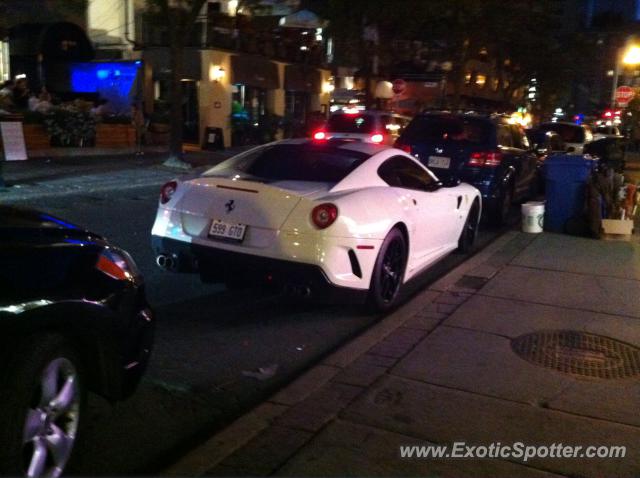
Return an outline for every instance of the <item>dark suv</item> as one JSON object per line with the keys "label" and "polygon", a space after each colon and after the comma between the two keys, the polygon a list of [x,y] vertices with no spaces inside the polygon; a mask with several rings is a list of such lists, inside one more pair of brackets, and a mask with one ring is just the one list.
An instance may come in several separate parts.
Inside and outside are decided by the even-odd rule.
{"label": "dark suv", "polygon": [[481,191],[483,198],[483,214],[488,214],[489,219],[497,225],[504,222],[513,202],[526,199],[535,194],[537,169],[537,159],[522,128],[509,122],[506,117],[498,115],[465,114],[442,112],[430,112],[421,114],[415,117],[397,140],[396,146],[414,155],[443,181],[459,180],[471,184]]}

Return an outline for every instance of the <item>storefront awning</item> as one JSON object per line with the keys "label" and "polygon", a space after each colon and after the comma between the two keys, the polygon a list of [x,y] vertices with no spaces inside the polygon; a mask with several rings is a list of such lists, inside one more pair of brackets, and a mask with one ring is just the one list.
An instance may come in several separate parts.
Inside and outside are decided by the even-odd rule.
{"label": "storefront awning", "polygon": [[231,57],[232,81],[235,84],[239,84],[266,89],[276,89],[280,88],[280,82],[277,65],[276,64],[261,57],[242,55],[235,55]]}
{"label": "storefront awning", "polygon": [[320,94],[322,81],[320,71],[314,68],[303,65],[287,65],[285,68],[285,80],[284,89],[288,91],[292,91],[307,92],[315,94]]}

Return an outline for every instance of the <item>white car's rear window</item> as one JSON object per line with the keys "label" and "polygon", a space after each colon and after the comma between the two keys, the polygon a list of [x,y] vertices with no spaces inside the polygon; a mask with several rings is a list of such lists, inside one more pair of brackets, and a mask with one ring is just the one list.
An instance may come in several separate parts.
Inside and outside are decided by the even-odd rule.
{"label": "white car's rear window", "polygon": [[365,153],[328,145],[310,144],[292,144],[270,145],[252,150],[244,154],[234,157],[207,171],[205,176],[223,176],[227,177],[236,174],[242,175],[242,179],[273,181],[306,181],[336,183],[340,181],[370,156]]}

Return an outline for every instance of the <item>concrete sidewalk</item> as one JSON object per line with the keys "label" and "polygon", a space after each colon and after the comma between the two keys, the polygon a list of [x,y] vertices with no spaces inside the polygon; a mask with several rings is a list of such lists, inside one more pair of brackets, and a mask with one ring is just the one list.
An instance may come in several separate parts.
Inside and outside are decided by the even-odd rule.
{"label": "concrete sidewalk", "polygon": [[[3,179],[9,187],[0,189],[0,202],[17,202],[37,198],[79,193],[91,193],[115,189],[126,189],[150,186],[159,186],[174,177],[189,173],[189,170],[177,169],[166,165],[167,155],[150,149],[144,155],[122,154],[111,156],[75,156],[33,159],[3,163]],[[247,148],[230,148],[223,151],[191,151],[185,153],[184,160],[195,171],[215,164]]]}
{"label": "concrete sidewalk", "polygon": [[[330,356],[275,396],[229,426],[164,472],[169,475],[410,476],[640,476],[640,298],[640,244],[636,238],[631,242],[607,242],[546,233],[538,235],[509,232],[372,328]],[[488,458],[400,458],[400,445],[451,444],[462,441],[468,446],[512,445],[521,441],[525,446],[577,445],[584,451],[590,446],[627,446],[624,458],[532,458],[526,462],[516,457]]]}

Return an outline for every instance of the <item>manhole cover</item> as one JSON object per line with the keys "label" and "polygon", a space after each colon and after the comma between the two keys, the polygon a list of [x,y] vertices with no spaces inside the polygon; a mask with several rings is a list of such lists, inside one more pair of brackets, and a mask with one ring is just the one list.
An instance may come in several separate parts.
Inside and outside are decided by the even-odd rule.
{"label": "manhole cover", "polygon": [[640,375],[640,348],[608,337],[576,331],[563,330],[541,331],[520,336],[511,341],[512,350],[522,358],[534,364],[576,376],[588,378],[609,379],[619,379],[632,377]]}

